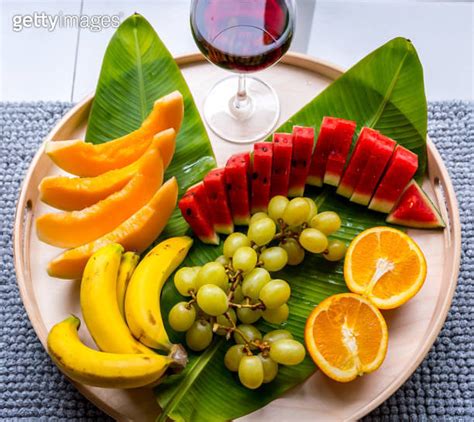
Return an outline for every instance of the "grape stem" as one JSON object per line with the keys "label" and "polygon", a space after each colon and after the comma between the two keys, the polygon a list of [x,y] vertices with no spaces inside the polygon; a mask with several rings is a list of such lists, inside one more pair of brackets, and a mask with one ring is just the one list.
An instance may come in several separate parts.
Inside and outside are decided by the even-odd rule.
{"label": "grape stem", "polygon": [[251,303],[243,304],[244,303],[239,304],[231,302],[229,302],[229,307],[232,307],[240,309],[242,308],[257,309],[265,309],[265,305],[261,302],[259,302],[255,304],[249,304]]}

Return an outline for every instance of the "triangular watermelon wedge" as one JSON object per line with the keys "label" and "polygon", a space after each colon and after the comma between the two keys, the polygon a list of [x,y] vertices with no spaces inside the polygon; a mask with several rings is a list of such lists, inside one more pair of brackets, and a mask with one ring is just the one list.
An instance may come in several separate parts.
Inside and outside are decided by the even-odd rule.
{"label": "triangular watermelon wedge", "polygon": [[398,202],[385,220],[389,223],[396,224],[408,227],[429,229],[434,228],[441,228],[446,226],[439,212],[427,195],[417,183],[413,179],[408,185],[402,194]]}
{"label": "triangular watermelon wedge", "polygon": [[219,243],[219,238],[214,230],[209,211],[207,201],[204,185],[201,182],[196,185],[188,189],[179,202],[178,205],[185,220],[190,226],[198,238],[204,243],[218,245]]}

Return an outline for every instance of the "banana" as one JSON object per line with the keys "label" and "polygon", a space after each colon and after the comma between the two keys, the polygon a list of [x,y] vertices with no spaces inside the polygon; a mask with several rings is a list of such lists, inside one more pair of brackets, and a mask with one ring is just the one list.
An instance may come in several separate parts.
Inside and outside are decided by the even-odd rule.
{"label": "banana", "polygon": [[80,320],[73,315],[53,327],[48,336],[47,345],[50,356],[63,373],[73,380],[80,383],[99,387],[114,388],[135,388],[149,385],[156,382],[164,373],[172,361],[170,357],[154,354],[118,354],[96,351],[84,345],[78,335]]}
{"label": "banana", "polygon": [[117,301],[121,315],[125,319],[124,307],[125,295],[126,290],[131,277],[138,263],[139,259],[139,255],[133,252],[125,252],[122,257],[118,273],[117,282]]}
{"label": "banana", "polygon": [[116,243],[112,243],[95,252],[87,263],[83,275],[80,292],[80,298],[81,308],[84,320],[92,337],[101,351],[114,353],[136,353],[155,354],[153,352],[134,338],[120,312],[117,300],[117,278],[123,250],[122,246]]}
{"label": "banana", "polygon": [[163,323],[160,306],[160,299],[162,287],[170,275],[183,260],[192,245],[192,239],[188,237],[174,237],[161,242],[149,252],[136,268],[129,283],[126,293],[125,302],[125,314],[128,325],[133,335],[141,342],[149,347],[168,351],[174,348],[167,335]]}

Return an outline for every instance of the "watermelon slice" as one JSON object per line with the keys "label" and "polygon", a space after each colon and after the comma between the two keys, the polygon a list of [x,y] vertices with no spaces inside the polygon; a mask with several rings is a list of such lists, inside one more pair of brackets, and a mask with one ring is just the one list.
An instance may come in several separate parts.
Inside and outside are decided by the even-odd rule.
{"label": "watermelon slice", "polygon": [[231,156],[227,162],[225,169],[225,178],[230,206],[234,224],[239,225],[248,225],[250,220],[249,191],[250,153],[243,153]]}
{"label": "watermelon slice", "polygon": [[345,166],[352,143],[352,141],[356,128],[356,122],[338,118],[328,118],[331,119],[334,126],[331,149],[326,164],[324,176],[324,183],[334,186],[338,186]]}
{"label": "watermelon slice", "polygon": [[291,167],[289,183],[288,197],[303,196],[310,166],[314,143],[314,128],[310,127],[293,126],[293,146]]}
{"label": "watermelon slice", "polygon": [[377,132],[374,136],[376,141],[371,150],[369,159],[361,175],[354,191],[350,199],[353,202],[363,205],[368,205],[377,185],[392,155],[396,145],[395,141]]}
{"label": "watermelon slice", "polygon": [[387,170],[380,183],[369,205],[369,209],[375,210],[381,212],[388,213],[393,207],[407,185],[416,172],[418,167],[418,156],[402,146],[398,145],[395,150],[387,167]]}
{"label": "watermelon slice", "polygon": [[195,234],[203,243],[219,245],[219,237],[215,232],[210,218],[205,189],[202,182],[190,188],[182,197],[178,204],[184,219],[188,223]]}
{"label": "watermelon slice", "polygon": [[361,131],[348,165],[343,175],[337,190],[337,193],[348,198],[351,197],[358,183],[362,173],[368,161],[376,143],[378,132],[365,126]]}
{"label": "watermelon slice", "polygon": [[232,233],[234,231],[234,227],[232,218],[228,203],[225,179],[225,170],[221,168],[212,170],[204,177],[204,184],[210,213],[214,227],[214,229],[217,233],[228,234]]}
{"label": "watermelon slice", "polygon": [[275,133],[273,136],[273,162],[271,184],[271,197],[278,195],[282,195],[286,197],[288,195],[288,191],[292,154],[292,134],[282,133]]}
{"label": "watermelon slice", "polygon": [[251,200],[251,210],[252,214],[261,211],[266,212],[270,196],[272,169],[273,144],[268,142],[260,142],[254,144],[253,162],[252,169]]}
{"label": "watermelon slice", "polygon": [[432,228],[445,227],[445,224],[439,212],[427,195],[413,179],[405,189],[397,203],[386,219],[387,222],[404,226],[418,228]]}
{"label": "watermelon slice", "polygon": [[322,186],[324,182],[336,186],[338,185],[350,148],[353,136],[356,126],[355,122],[333,117],[324,117],[321,126],[313,155],[308,177],[307,183],[316,186]]}

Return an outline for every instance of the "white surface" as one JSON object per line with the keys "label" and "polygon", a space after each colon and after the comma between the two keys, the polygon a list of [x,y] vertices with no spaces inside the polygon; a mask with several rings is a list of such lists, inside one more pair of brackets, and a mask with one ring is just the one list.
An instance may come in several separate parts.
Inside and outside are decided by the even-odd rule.
{"label": "white surface", "polygon": [[[292,49],[348,67],[390,38],[400,35],[411,39],[418,51],[425,70],[426,89],[428,100],[459,99],[474,99],[473,88],[474,67],[473,62],[473,22],[474,6],[473,2],[405,1],[374,0],[370,1],[297,0],[299,9],[298,29]],[[0,101],[51,100],[78,101],[95,88],[104,51],[114,29],[92,32],[88,29],[62,28],[49,32],[45,29],[25,29],[19,33],[12,30],[12,15],[37,12],[73,14],[93,15],[100,14],[121,14],[122,20],[134,12],[140,12],[150,21],[173,54],[197,51],[189,29],[189,0],[141,0],[137,1],[115,0],[0,0],[2,7],[0,22],[1,26],[1,58]]]}

